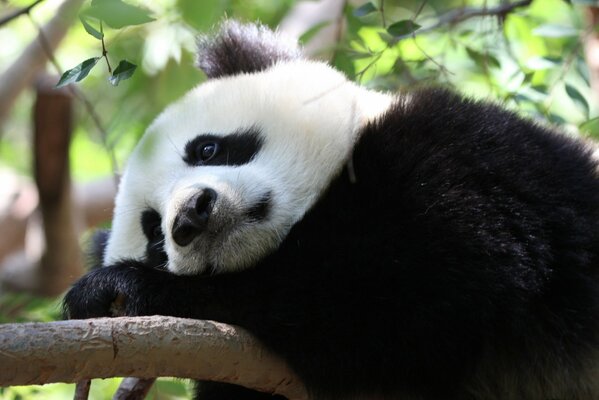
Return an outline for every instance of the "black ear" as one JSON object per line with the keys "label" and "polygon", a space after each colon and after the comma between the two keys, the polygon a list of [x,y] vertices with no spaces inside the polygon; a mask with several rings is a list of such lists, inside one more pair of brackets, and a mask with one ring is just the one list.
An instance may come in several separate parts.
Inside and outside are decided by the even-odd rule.
{"label": "black ear", "polygon": [[279,61],[287,61],[302,58],[302,54],[296,42],[286,39],[263,25],[251,24],[245,24],[232,20],[226,20],[222,25],[217,34],[213,36],[201,36],[198,41],[198,67],[205,72],[209,78],[216,78],[244,73],[258,72],[266,69]]}

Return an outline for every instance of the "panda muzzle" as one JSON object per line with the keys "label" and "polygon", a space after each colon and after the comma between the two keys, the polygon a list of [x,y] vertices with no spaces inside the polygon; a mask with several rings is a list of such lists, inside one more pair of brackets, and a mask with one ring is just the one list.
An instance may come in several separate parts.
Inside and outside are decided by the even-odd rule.
{"label": "panda muzzle", "polygon": [[206,188],[197,192],[186,201],[175,218],[172,229],[172,237],[176,244],[182,247],[189,245],[196,237],[206,230],[215,202],[217,198],[217,193],[212,189]]}

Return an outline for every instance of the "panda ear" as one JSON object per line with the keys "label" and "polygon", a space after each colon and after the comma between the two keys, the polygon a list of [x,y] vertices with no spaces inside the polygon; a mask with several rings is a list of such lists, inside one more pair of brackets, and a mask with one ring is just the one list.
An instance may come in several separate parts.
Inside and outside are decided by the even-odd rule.
{"label": "panda ear", "polygon": [[198,38],[198,57],[197,66],[210,78],[216,78],[244,73],[258,72],[264,70],[278,62],[299,59],[303,57],[297,43],[287,39],[263,25],[253,24],[245,24],[232,20],[226,20],[222,24],[217,34],[213,36],[205,35]]}

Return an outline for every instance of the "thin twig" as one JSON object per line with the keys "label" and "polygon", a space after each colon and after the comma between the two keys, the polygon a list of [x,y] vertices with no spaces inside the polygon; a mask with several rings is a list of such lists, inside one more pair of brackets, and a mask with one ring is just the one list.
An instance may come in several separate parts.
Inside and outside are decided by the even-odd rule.
{"label": "thin twig", "polygon": [[455,25],[475,17],[496,16],[504,18],[506,15],[518,8],[529,6],[532,2],[532,0],[523,0],[518,2],[504,4],[491,8],[481,7],[483,8],[477,8],[465,7],[452,10],[440,16],[435,24],[425,28],[418,29],[417,31],[404,35],[396,37],[395,40],[397,41],[433,31],[442,26],[447,25]]}
{"label": "thin twig", "polygon": [[354,78],[357,80],[361,80],[366,71],[379,61],[382,56],[384,52],[384,51],[388,49],[388,47],[387,47],[375,55],[372,61],[368,64],[362,69],[356,73]]}
{"label": "thin twig", "polygon": [[339,12],[335,21],[335,36],[334,41],[333,52],[330,58],[331,63],[334,63],[338,53],[343,35],[344,17],[345,9],[347,8],[348,0],[344,0],[341,5]]}
{"label": "thin twig", "polygon": [[83,380],[76,383],[75,391],[74,396],[74,400],[87,400],[89,397],[89,393],[91,384],[91,380]]}
{"label": "thin twig", "polygon": [[44,0],[37,0],[28,6],[14,11],[9,13],[6,15],[0,18],[0,26],[2,26],[22,15],[27,14],[29,14],[32,9],[37,5],[43,1]]}
{"label": "thin twig", "polygon": [[411,19],[413,23],[418,18],[424,7],[428,1],[429,0],[423,0],[420,5],[412,19]]}
{"label": "thin twig", "polygon": [[545,102],[544,109],[544,113],[546,116],[549,115],[550,109],[553,103],[555,96],[555,89],[558,83],[564,81],[566,75],[570,69],[582,45],[582,41],[577,41],[576,45],[571,50],[563,64],[558,77],[554,80],[547,92],[549,95]]}
{"label": "thin twig", "polygon": [[446,67],[438,62],[423,49],[418,43],[415,37],[413,39],[414,46],[415,45],[418,49],[425,57],[426,58],[438,67],[442,73],[447,74],[454,75],[454,73],[452,72]]}
{"label": "thin twig", "polygon": [[[109,156],[113,175],[116,184],[118,185],[118,165],[114,151],[108,142],[108,134],[102,123],[100,118],[91,102],[83,92],[79,90],[73,85],[68,85],[68,89],[72,95],[80,101],[91,118],[93,123],[100,134],[100,137],[105,148]],[[41,47],[51,63],[59,75],[62,75],[63,70],[55,57],[42,28],[37,23],[29,13],[28,15],[30,20],[39,33],[38,35]]]}
{"label": "thin twig", "polygon": [[104,57],[106,61],[109,73],[112,74],[112,70],[111,66],[109,62],[108,55],[107,57],[108,52],[106,48],[104,39],[103,26],[102,21],[100,21],[101,45],[102,43],[102,57]]}
{"label": "thin twig", "polygon": [[380,0],[380,5],[379,10],[381,15],[382,23],[383,28],[387,29],[386,22],[385,12],[384,5],[384,0]]}

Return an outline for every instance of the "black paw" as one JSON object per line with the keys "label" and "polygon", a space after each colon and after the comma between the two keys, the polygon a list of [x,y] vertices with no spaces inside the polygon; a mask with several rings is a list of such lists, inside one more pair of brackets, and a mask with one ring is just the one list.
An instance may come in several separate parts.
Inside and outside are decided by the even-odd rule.
{"label": "black paw", "polygon": [[143,306],[142,283],[149,271],[138,262],[128,262],[113,266],[95,269],[76,282],[66,295],[63,301],[64,317],[70,319],[80,319],[102,317],[110,317],[126,315],[132,316],[144,314]]}

